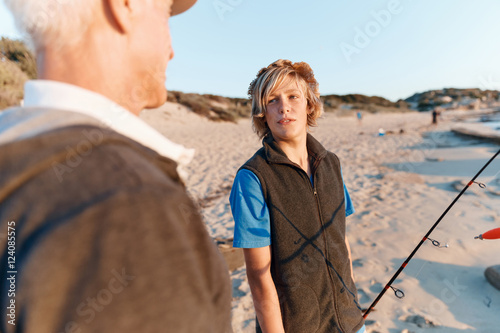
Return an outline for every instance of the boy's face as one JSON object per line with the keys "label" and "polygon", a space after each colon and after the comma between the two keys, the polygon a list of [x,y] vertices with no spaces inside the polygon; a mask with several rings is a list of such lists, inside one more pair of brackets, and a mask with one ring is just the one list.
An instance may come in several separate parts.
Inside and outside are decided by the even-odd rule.
{"label": "boy's face", "polygon": [[265,120],[273,136],[276,141],[285,141],[289,142],[303,139],[303,136],[307,136],[307,117],[309,112],[307,104],[307,100],[303,90],[297,80],[289,76],[283,83],[272,91],[267,101],[267,109],[265,113]]}

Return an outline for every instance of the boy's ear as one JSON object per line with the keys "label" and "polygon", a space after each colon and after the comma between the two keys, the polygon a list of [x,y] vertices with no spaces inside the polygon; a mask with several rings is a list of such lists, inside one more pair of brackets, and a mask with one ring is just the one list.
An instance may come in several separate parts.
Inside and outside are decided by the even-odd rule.
{"label": "boy's ear", "polygon": [[312,114],[313,111],[310,105],[309,106],[309,102],[308,101],[307,108],[307,113],[308,115]]}

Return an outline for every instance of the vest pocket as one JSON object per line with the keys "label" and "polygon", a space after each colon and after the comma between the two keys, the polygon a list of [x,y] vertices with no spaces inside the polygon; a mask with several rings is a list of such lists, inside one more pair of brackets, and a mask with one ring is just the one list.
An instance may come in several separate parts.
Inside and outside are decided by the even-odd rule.
{"label": "vest pocket", "polygon": [[318,297],[312,288],[305,284],[301,284],[298,286],[287,290],[283,296],[281,305],[283,321],[285,330],[288,333],[293,333],[316,332],[320,324],[320,309]]}

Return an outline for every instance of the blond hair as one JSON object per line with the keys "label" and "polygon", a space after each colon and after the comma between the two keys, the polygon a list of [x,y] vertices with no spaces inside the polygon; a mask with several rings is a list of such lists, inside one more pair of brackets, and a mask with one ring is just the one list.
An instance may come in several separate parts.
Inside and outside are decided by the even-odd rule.
{"label": "blond hair", "polygon": [[17,27],[22,31],[28,34],[34,47],[38,49],[51,45],[61,47],[78,41],[87,29],[99,2],[96,0],[4,0],[4,2],[13,14]]}
{"label": "blond hair", "polygon": [[265,120],[265,114],[267,106],[268,97],[289,77],[295,80],[302,89],[307,101],[308,111],[307,122],[308,126],[317,126],[316,119],[322,114],[323,106],[319,96],[319,85],[314,76],[313,70],[307,63],[303,62],[292,63],[291,61],[280,59],[259,71],[256,77],[251,83],[248,90],[248,94],[252,104],[252,111],[251,109],[253,127],[258,136],[262,138],[268,134],[270,130]]}

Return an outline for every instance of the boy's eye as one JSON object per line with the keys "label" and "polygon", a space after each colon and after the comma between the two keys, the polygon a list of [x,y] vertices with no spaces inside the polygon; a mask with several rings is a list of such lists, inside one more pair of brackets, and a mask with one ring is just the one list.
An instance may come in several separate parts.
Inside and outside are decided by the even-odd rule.
{"label": "boy's eye", "polygon": [[275,98],[273,98],[269,100],[268,103],[269,104],[277,101],[277,99]]}

